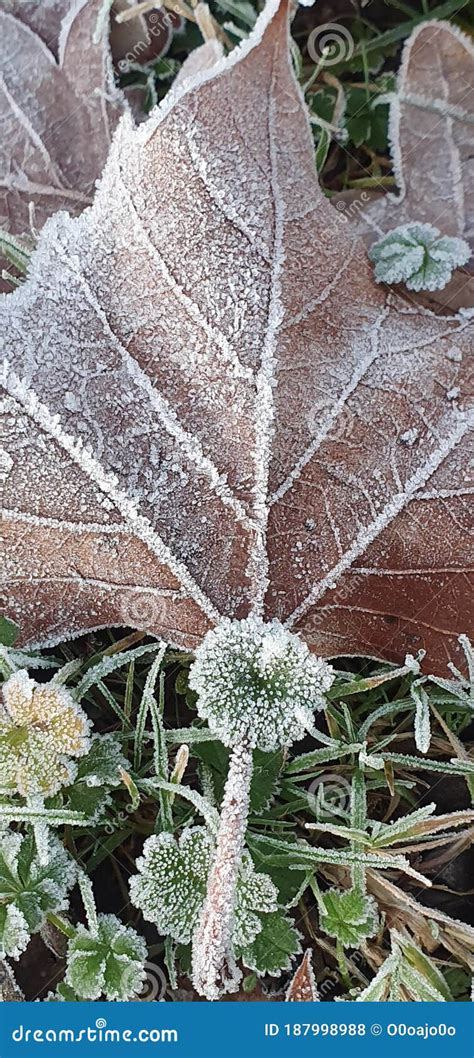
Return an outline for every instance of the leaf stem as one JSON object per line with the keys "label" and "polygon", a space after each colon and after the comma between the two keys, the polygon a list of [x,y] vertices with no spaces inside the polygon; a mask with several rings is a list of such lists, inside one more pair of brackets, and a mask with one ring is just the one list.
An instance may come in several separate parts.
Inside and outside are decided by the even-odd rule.
{"label": "leaf stem", "polygon": [[252,750],[245,741],[233,748],[224,794],[214,859],[209,873],[207,895],[193,942],[193,982],[197,991],[209,1000],[218,999],[222,993],[237,990],[241,975],[233,957],[231,943],[233,930],[237,880],[242,856],[249,809],[250,789],[253,766]]}

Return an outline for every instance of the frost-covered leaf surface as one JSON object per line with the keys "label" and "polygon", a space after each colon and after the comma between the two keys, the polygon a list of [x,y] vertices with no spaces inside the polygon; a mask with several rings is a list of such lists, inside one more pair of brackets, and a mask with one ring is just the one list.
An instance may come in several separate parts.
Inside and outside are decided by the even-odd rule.
{"label": "frost-covered leaf surface", "polygon": [[369,255],[375,263],[375,275],[378,282],[395,283],[404,282],[408,290],[440,290],[446,287],[456,267],[467,263],[471,255],[470,247],[464,239],[444,236],[434,225],[413,223],[399,226],[372,245]]}
{"label": "frost-covered leaf surface", "polygon": [[17,792],[25,796],[50,796],[72,781],[76,774],[76,764],[71,758],[84,756],[89,748],[89,719],[66,689],[53,683],[39,684],[29,677],[27,671],[23,669],[13,674],[3,685],[0,707],[0,763],[1,767],[0,788],[3,792]]}
{"label": "frost-covered leaf surface", "polygon": [[373,936],[376,931],[378,919],[375,901],[358,889],[354,888],[347,891],[329,890],[321,896],[320,905],[320,918],[321,928],[345,947],[358,947],[368,937]]}
{"label": "frost-covered leaf surface", "polygon": [[262,918],[262,928],[254,940],[252,944],[237,950],[236,954],[240,955],[246,967],[254,971],[260,976],[267,974],[271,976],[278,976],[280,972],[290,970],[293,958],[301,951],[300,935],[291,918],[287,916],[279,909]]}
{"label": "frost-covered leaf surface", "polygon": [[[405,45],[398,75],[396,92],[391,99],[389,128],[393,161],[398,193],[365,195],[361,202],[358,193],[351,192],[348,198],[359,200],[357,208],[350,211],[356,229],[369,244],[395,227],[414,222],[433,224],[446,236],[462,237],[474,248],[474,173],[472,161],[472,142],[474,115],[474,49],[472,39],[449,22],[429,21],[415,28]],[[462,272],[436,299],[439,304],[453,308],[473,306],[474,280]]]}
{"label": "frost-covered leaf surface", "polygon": [[[188,944],[192,938],[204,901],[213,848],[213,843],[209,832],[203,827],[186,828],[177,841],[172,834],[162,833],[146,840],[142,857],[137,860],[138,874],[131,879],[130,888],[132,903],[143,912],[144,918],[155,923],[160,933],[171,937],[180,944]],[[237,886],[237,900],[232,945],[240,949],[252,944],[262,929],[267,915],[277,909],[277,889],[267,874],[256,872],[250,856],[245,853]]]}
{"label": "frost-covered leaf surface", "polygon": [[319,1001],[319,996],[312,964],[312,949],[308,948],[305,952],[300,964],[297,968],[292,978],[285,995],[285,1002],[314,1002]]}
{"label": "frost-covered leaf surface", "polygon": [[147,950],[144,940],[131,927],[125,927],[115,915],[100,915],[98,919],[98,927],[96,931],[91,931],[82,926],[78,926],[76,934],[69,943],[66,983],[80,999],[97,1000],[102,994],[108,1001],[126,1001],[139,995],[145,980],[144,964],[147,956]]}
{"label": "frost-covered leaf surface", "polygon": [[0,123],[2,146],[0,153],[0,226],[17,235],[31,230],[30,202],[34,208],[33,221],[36,230],[40,229],[47,218],[61,208],[77,214],[92,200],[95,182],[102,170],[109,150],[112,132],[123,107],[122,96],[114,89],[106,30],[101,41],[93,44],[93,35],[102,0],[49,0],[39,3],[6,0],[0,11]]}
{"label": "frost-covered leaf surface", "polygon": [[25,836],[7,829],[0,836],[0,959],[9,956],[17,959],[26,946],[31,935],[39,930],[44,923],[47,912],[51,910],[57,911],[66,905],[66,897],[75,880],[76,870],[66,851],[55,837],[49,836],[49,856],[47,864],[39,864],[33,834]]}
{"label": "frost-covered leaf surface", "polygon": [[270,0],[250,40],[190,85],[172,91],[158,112],[136,131],[126,118],[119,128],[94,206],[75,221],[59,215],[47,224],[23,288],[3,299],[1,321],[6,333],[5,505],[7,509],[8,591],[25,642],[48,642],[94,626],[118,624],[149,628],[170,642],[192,648],[221,616],[243,618],[251,611],[282,620],[320,654],[363,653],[397,660],[424,645],[431,671],[444,673],[447,657],[460,658],[456,635],[464,630],[468,601],[466,388],[469,319],[440,319],[392,298],[376,284],[362,248],[318,189],[309,128],[289,61],[286,7]]}

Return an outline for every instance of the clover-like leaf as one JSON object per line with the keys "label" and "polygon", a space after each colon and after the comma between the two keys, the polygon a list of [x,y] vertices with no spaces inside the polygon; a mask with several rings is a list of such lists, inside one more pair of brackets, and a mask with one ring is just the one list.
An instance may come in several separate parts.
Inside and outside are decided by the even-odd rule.
{"label": "clover-like leaf", "polygon": [[83,756],[89,748],[89,722],[87,716],[74,700],[70,692],[53,681],[40,685],[29,677],[26,670],[18,670],[4,684],[2,690],[3,702],[0,706],[0,757],[2,789],[7,792],[17,791],[24,796],[38,795],[46,797],[56,793],[61,787],[73,781],[77,767],[71,758]]}
{"label": "clover-like leaf", "polygon": [[329,935],[335,938],[345,947],[358,947],[363,940],[374,935],[377,929],[378,918],[375,900],[358,889],[354,888],[349,890],[339,891],[333,888],[320,896],[320,926]]}
{"label": "clover-like leaf", "polygon": [[314,721],[314,711],[324,705],[323,692],[329,689],[334,677],[332,668],[311,654],[306,644],[289,632],[278,621],[266,622],[253,616],[241,621],[223,620],[216,629],[208,632],[198,649],[189,674],[189,687],[198,694],[198,714],[208,721],[210,728],[226,746],[233,746],[245,739],[248,745],[268,751],[275,751],[303,737]]}
{"label": "clover-like leaf", "polygon": [[135,862],[139,873],[130,879],[130,893],[133,904],[142,911],[144,918],[155,923],[160,933],[170,936],[179,943],[188,943],[191,939],[205,896],[212,849],[212,840],[205,827],[185,828],[178,841],[169,833],[154,835],[145,842],[143,855]]}
{"label": "clover-like leaf", "polygon": [[278,906],[278,892],[270,877],[264,873],[257,873],[250,855],[246,852],[243,857],[237,887],[237,895],[232,942],[235,950],[243,949],[251,945],[262,929],[266,914],[276,911]]}
{"label": "clover-like leaf", "polygon": [[69,941],[65,982],[80,999],[97,1000],[102,994],[108,1001],[124,1001],[136,997],[141,991],[146,975],[144,967],[147,955],[147,948],[144,940],[133,928],[127,927],[115,915],[98,915],[97,931],[93,932],[79,925],[75,936]]}
{"label": "clover-like leaf", "polygon": [[471,249],[464,239],[454,237],[442,236],[439,229],[430,224],[412,223],[400,226],[389,232],[370,247],[369,255],[375,263],[375,275],[378,282],[395,283],[405,283],[407,289],[416,291],[425,290],[431,291],[443,289],[449,282],[456,267],[466,264],[471,256]]}
{"label": "clover-like leaf", "polygon": [[47,865],[38,861],[34,839],[31,833],[25,836],[17,832],[6,830],[0,834],[0,959],[9,956],[17,959],[26,946],[31,935],[41,928],[49,911],[59,911],[66,906],[68,892],[74,883],[76,876],[75,865],[59,841],[49,834],[49,853]]}

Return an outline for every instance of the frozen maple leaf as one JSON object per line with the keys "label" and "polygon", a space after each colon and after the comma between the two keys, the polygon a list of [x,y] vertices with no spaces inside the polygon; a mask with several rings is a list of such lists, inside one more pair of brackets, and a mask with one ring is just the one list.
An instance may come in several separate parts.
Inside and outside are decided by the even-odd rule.
{"label": "frozen maple leaf", "polygon": [[[398,75],[396,92],[391,99],[389,125],[394,170],[398,188],[396,194],[343,193],[336,201],[336,205],[369,245],[391,230],[410,223],[432,224],[441,231],[441,235],[466,239],[474,251],[474,173],[472,161],[472,127],[474,119],[474,47],[472,39],[448,22],[428,21],[415,28],[405,45]],[[444,289],[430,296],[430,302],[452,310],[472,306],[474,298],[474,281],[471,264],[458,272]]]}
{"label": "frozen maple leaf", "polygon": [[3,146],[0,155],[0,225],[15,235],[30,231],[31,222],[39,230],[49,216],[61,208],[77,214],[92,200],[95,183],[103,168],[109,150],[112,132],[123,108],[123,97],[114,86],[108,42],[108,24],[99,43],[92,43],[101,0],[48,0],[44,4],[7,0],[0,12],[0,120]]}
{"label": "frozen maple leaf", "polygon": [[145,627],[171,642],[193,648],[222,616],[277,618],[323,656],[361,653],[398,661],[423,646],[431,672],[444,672],[448,656],[456,662],[468,612],[467,411],[469,317],[440,318],[398,299],[376,284],[364,249],[318,189],[308,117],[290,63],[286,4],[270,0],[249,39],[206,72],[174,89],[146,124],[135,130],[127,116],[121,121],[93,206],[75,220],[61,213],[48,222],[32,260],[29,280],[1,303],[7,362],[3,470],[6,514],[8,610],[22,628],[23,643],[47,643],[96,627],[117,624]]}

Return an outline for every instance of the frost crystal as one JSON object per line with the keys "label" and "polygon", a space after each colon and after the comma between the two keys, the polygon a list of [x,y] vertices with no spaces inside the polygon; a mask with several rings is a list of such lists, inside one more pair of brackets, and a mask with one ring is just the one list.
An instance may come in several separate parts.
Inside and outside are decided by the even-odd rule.
{"label": "frost crystal", "polygon": [[100,915],[98,921],[98,930],[93,932],[80,925],[75,936],[70,942],[68,949],[68,963],[65,981],[74,991],[80,999],[97,1000],[103,994],[108,1001],[124,1001],[138,996],[143,986],[146,974],[144,967],[147,955],[147,950],[144,940],[131,928],[124,926],[115,915]]}
{"label": "frost crystal", "polygon": [[225,745],[233,746],[244,740],[251,746],[266,751],[274,751],[303,737],[314,720],[314,711],[324,705],[323,693],[329,689],[333,680],[333,672],[330,666],[311,654],[307,646],[296,636],[286,631],[278,621],[267,623],[258,618],[250,617],[241,621],[223,620],[218,627],[209,632],[198,649],[190,672],[189,685],[198,695],[197,707],[200,716],[208,721],[210,728]]}
{"label": "frost crystal", "polygon": [[[151,836],[145,843],[143,854],[137,861],[138,874],[131,879],[130,890],[132,903],[141,910],[145,919],[154,922],[161,934],[170,936],[179,943],[187,944],[191,941],[205,900],[208,876],[212,858],[213,842],[209,833],[204,827],[186,828],[177,842],[172,834],[166,833]],[[262,928],[261,913],[269,913],[277,909],[277,890],[268,875],[256,872],[249,853],[244,853],[237,885],[237,896],[232,944],[240,948],[252,943]]]}
{"label": "frost crystal", "polygon": [[83,756],[89,749],[89,722],[87,716],[64,687],[51,683],[39,684],[29,677],[26,670],[20,670],[10,677],[3,686],[3,702],[0,706],[0,760],[2,788],[9,792],[13,789],[24,796],[51,796],[74,779],[77,770],[70,758]]}
{"label": "frost crystal", "polygon": [[49,835],[48,862],[42,865],[37,858],[34,839],[31,833],[26,836],[6,829],[0,836],[0,958],[10,957],[18,959],[33,934],[43,927],[48,910],[61,911],[66,905],[66,897],[76,878],[75,865],[57,839]]}
{"label": "frost crystal", "polygon": [[416,291],[425,290],[432,291],[442,289],[448,284],[455,269],[467,263],[471,255],[470,247],[464,239],[455,237],[442,236],[439,229],[430,224],[411,223],[397,227],[371,246],[369,255],[376,265],[375,274],[377,282],[394,283],[405,282],[407,289]]}

